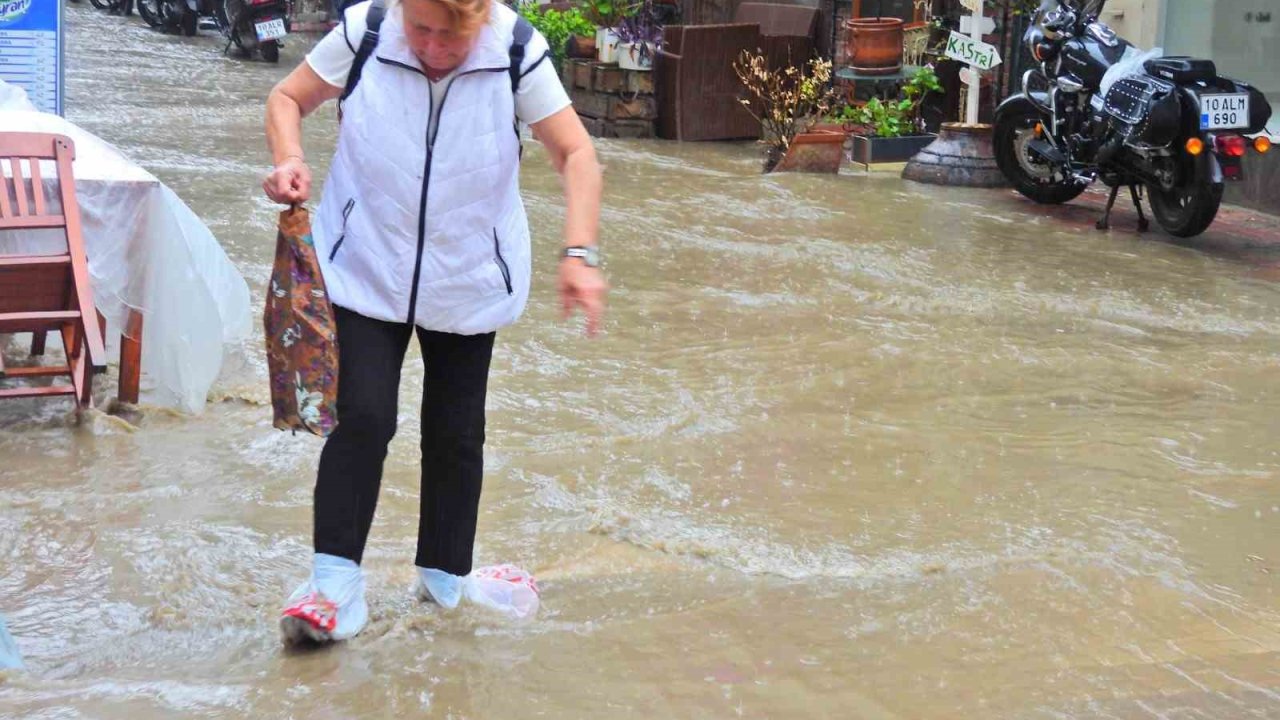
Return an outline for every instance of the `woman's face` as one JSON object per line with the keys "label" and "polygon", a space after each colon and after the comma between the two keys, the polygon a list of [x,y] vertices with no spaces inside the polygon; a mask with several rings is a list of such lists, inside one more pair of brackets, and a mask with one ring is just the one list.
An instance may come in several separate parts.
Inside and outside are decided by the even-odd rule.
{"label": "woman's face", "polygon": [[450,13],[440,4],[431,0],[406,0],[402,3],[406,37],[415,56],[428,68],[435,70],[452,70],[463,62],[475,41],[475,35],[462,35],[456,30]]}

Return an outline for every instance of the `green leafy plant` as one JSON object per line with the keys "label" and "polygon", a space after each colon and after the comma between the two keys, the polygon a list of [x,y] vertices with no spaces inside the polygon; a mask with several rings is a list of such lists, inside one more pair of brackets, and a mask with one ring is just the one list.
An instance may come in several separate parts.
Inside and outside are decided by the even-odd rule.
{"label": "green leafy plant", "polygon": [[636,3],[625,0],[579,0],[577,8],[585,18],[599,27],[608,28],[616,28],[622,20],[635,12],[636,8]]}
{"label": "green leafy plant", "polygon": [[565,11],[550,9],[543,9],[535,2],[525,2],[520,5],[519,13],[528,20],[545,38],[549,44],[556,68],[562,67],[566,53],[566,45],[569,38],[574,35],[587,36],[594,36],[597,27],[582,15],[576,8]]}
{"label": "green leafy plant", "polygon": [[858,123],[860,116],[858,107],[846,104],[842,104],[827,115],[826,119],[830,122],[842,124],[854,124]]}
{"label": "green leafy plant", "polygon": [[885,102],[875,97],[860,108],[844,108],[849,118],[844,121],[867,126],[875,137],[898,137],[919,132],[923,128],[919,114],[920,104],[927,93],[942,90],[936,74],[931,66],[923,66],[902,85],[899,98]]}

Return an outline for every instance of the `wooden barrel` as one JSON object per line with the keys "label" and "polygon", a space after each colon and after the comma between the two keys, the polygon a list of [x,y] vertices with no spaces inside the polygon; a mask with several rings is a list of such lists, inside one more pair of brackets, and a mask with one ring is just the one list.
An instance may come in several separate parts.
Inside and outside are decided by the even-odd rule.
{"label": "wooden barrel", "polygon": [[902,68],[904,44],[904,21],[898,18],[883,17],[879,18],[854,18],[845,22],[845,41],[846,63],[859,73],[871,75],[896,73]]}

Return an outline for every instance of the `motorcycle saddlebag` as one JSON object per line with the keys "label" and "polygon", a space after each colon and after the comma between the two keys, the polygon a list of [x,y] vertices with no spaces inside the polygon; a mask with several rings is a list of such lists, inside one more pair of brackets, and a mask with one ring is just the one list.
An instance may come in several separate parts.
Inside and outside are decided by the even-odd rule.
{"label": "motorcycle saddlebag", "polygon": [[1161,147],[1173,142],[1179,132],[1181,107],[1176,85],[1157,78],[1143,75],[1131,75],[1115,81],[1105,97],[1104,107],[1115,123],[1125,127],[1124,134],[1126,142]]}
{"label": "motorcycle saddlebag", "polygon": [[1207,82],[1214,80],[1217,76],[1216,64],[1211,60],[1179,56],[1169,56],[1147,60],[1144,64],[1144,69],[1150,74],[1180,84],[1188,84],[1202,81]]}

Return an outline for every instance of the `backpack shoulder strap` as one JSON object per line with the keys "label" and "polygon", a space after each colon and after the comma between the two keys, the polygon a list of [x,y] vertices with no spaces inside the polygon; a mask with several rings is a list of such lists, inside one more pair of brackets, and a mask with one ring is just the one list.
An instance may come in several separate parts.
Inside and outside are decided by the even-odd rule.
{"label": "backpack shoulder strap", "polygon": [[522,76],[521,69],[524,60],[526,47],[532,36],[534,28],[530,22],[523,16],[517,16],[517,21],[514,30],[513,39],[509,51],[510,64],[509,69],[512,93],[516,93]]}
{"label": "backpack shoulder strap", "polygon": [[342,93],[339,99],[339,106],[354,90],[360,79],[363,67],[376,48],[378,43],[380,27],[385,16],[386,0],[371,0],[367,15],[366,28],[356,53]]}

